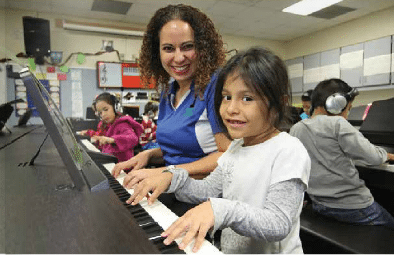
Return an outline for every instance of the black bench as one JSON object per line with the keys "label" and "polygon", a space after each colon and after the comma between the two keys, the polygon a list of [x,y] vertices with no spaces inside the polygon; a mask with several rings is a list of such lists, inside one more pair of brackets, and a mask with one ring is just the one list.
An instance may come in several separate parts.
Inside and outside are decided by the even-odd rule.
{"label": "black bench", "polygon": [[394,253],[394,231],[382,226],[368,226],[354,225],[340,222],[318,214],[313,211],[309,203],[303,210],[301,214],[301,219],[300,237],[303,245],[304,253],[310,254],[311,253],[326,253],[357,253],[368,254],[372,253],[377,254]]}

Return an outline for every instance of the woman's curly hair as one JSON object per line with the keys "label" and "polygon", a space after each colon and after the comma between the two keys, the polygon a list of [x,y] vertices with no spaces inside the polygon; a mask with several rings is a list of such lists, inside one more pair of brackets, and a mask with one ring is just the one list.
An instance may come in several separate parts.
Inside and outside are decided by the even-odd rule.
{"label": "woman's curly hair", "polygon": [[161,64],[160,53],[160,45],[159,34],[163,26],[170,21],[179,19],[189,24],[194,32],[194,37],[196,52],[198,56],[197,68],[194,79],[195,83],[195,90],[198,96],[202,97],[206,86],[209,82],[212,74],[225,62],[225,53],[222,39],[216,30],[212,21],[206,15],[196,8],[181,4],[176,5],[169,5],[158,10],[151,19],[147,27],[147,30],[144,36],[140,54],[140,59],[139,63],[142,83],[146,86],[154,80],[156,84],[156,89],[160,88],[164,91],[166,96],[169,92],[169,83],[170,77]]}

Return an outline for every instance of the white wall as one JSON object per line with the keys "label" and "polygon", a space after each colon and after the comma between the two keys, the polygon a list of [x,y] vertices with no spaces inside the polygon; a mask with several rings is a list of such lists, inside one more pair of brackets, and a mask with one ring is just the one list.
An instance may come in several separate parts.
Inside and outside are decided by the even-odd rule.
{"label": "white wall", "polygon": [[[292,59],[298,57],[312,54],[359,43],[380,38],[385,36],[394,35],[394,7],[383,11],[376,12],[354,20],[320,31],[284,43],[284,46],[286,54],[286,59]],[[354,106],[368,103],[373,101],[386,99],[394,97],[394,84],[391,89],[381,89],[362,91],[355,101]],[[301,95],[293,96],[293,103],[301,103]]]}
{"label": "white wall", "polygon": [[285,52],[284,43],[282,42],[269,40],[265,40],[259,39],[252,37],[242,37],[229,35],[223,34],[225,35],[222,35],[223,40],[226,45],[227,50],[235,49],[240,50],[244,50],[253,46],[261,46],[269,49],[282,58],[286,57],[285,56]]}
{"label": "white wall", "polygon": [[0,59],[1,59],[5,57],[5,54],[3,48],[5,44],[5,10],[0,8],[0,48],[1,46],[0,53]]}
{"label": "white wall", "polygon": [[[120,26],[126,26],[130,27],[132,25],[119,22],[103,22],[99,20],[88,19],[59,15],[55,15],[47,13],[40,13],[17,10],[11,10],[7,9],[5,16],[6,24],[6,46],[8,50],[14,54],[25,51],[24,46],[22,16],[31,16],[50,20],[51,51],[63,51],[63,61],[72,53],[80,52],[85,53],[95,53],[101,50],[102,40],[113,40],[114,44],[114,48],[124,55],[125,60],[133,60],[138,54],[142,42],[142,38],[104,34],[66,30],[56,24],[57,20],[67,19],[78,22],[87,22]],[[76,54],[65,65],[69,67],[75,66],[90,68],[96,68],[96,61],[118,61],[117,53],[107,53],[99,56],[86,56],[84,64],[80,65],[76,63]],[[141,28],[141,26],[133,25],[136,28]],[[20,61],[24,62],[26,61],[20,58]]]}
{"label": "white wall", "polygon": [[383,37],[390,35],[394,35],[394,7],[393,7],[386,10],[373,13],[357,19],[307,35],[285,43],[286,55],[286,59],[292,59],[300,56],[309,55],[315,53],[337,48]]}
{"label": "white wall", "polygon": [[[0,9],[0,59],[2,59],[6,57],[6,55],[4,51],[5,41],[5,11],[4,9]],[[5,66],[4,64],[0,64],[0,104],[6,102],[6,75]]]}

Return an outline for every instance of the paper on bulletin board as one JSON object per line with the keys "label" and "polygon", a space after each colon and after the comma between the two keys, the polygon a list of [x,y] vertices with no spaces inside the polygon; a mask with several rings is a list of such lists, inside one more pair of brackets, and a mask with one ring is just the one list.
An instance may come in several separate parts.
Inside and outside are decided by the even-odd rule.
{"label": "paper on bulletin board", "polygon": [[333,65],[328,65],[320,67],[320,76],[321,80],[320,81],[333,78],[340,78],[340,69],[339,64],[331,64]]}
{"label": "paper on bulletin board", "polygon": [[369,58],[364,59],[364,76],[369,76],[373,75],[380,74],[390,73],[391,66],[390,65],[391,58],[390,54],[385,54],[387,55],[381,55]]}
{"label": "paper on bulletin board", "polygon": [[51,80],[49,81],[53,80],[56,80],[57,82],[58,76],[57,78],[57,73],[47,73],[46,76],[47,80]]}
{"label": "paper on bulletin board", "polygon": [[319,67],[315,68],[313,68],[304,70],[303,80],[304,84],[315,83],[317,83],[321,81],[321,68]]}
{"label": "paper on bulletin board", "polygon": [[82,118],[83,116],[83,104],[82,87],[81,83],[82,75],[82,71],[80,70],[71,69],[71,80],[72,102],[72,117],[78,117]]}
{"label": "paper on bulletin board", "polygon": [[360,51],[357,51],[346,53],[340,55],[340,69],[352,69],[360,67],[364,66],[363,65],[363,59],[364,51],[362,50],[358,50]]}
{"label": "paper on bulletin board", "polygon": [[288,68],[289,78],[291,79],[301,77],[303,77],[303,63],[299,63],[297,64],[289,65]]}
{"label": "paper on bulletin board", "polygon": [[109,63],[101,62],[98,67],[99,77],[99,86],[102,87],[122,87],[122,67],[121,63]]}
{"label": "paper on bulletin board", "polygon": [[49,84],[50,86],[54,86],[59,87],[60,86],[60,82],[57,80],[49,80]]}
{"label": "paper on bulletin board", "polygon": [[71,80],[74,81],[81,81],[82,77],[82,70],[79,70],[71,69]]}

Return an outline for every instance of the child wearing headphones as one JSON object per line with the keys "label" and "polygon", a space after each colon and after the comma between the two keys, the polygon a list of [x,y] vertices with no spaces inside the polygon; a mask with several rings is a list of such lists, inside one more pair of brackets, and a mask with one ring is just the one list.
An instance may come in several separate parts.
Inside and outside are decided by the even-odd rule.
{"label": "child wearing headphones", "polygon": [[310,118],[311,99],[311,97],[313,90],[308,90],[301,96],[303,112],[304,113],[300,114],[301,119],[306,119]]}
{"label": "child wearing headphones", "polygon": [[307,149],[311,159],[311,172],[307,192],[312,201],[312,208],[316,212],[343,222],[365,225],[384,225],[394,229],[394,217],[375,201],[370,191],[361,179],[352,160],[358,160],[367,165],[379,165],[389,160],[394,160],[394,155],[387,152],[383,149],[372,144],[354,127],[346,120],[354,99],[359,92],[340,79],[329,79],[319,83],[312,93],[312,101],[311,118],[300,121],[291,128],[290,134],[300,139]]}
{"label": "child wearing headphones", "polygon": [[94,108],[101,120],[98,125],[97,131],[89,130],[82,131],[80,134],[90,136],[95,143],[97,144],[100,151],[116,156],[119,162],[126,161],[134,156],[134,147],[138,145],[140,135],[143,131],[142,126],[131,117],[126,115],[123,116],[121,113],[116,111],[117,100],[115,96],[109,93],[105,92],[97,97],[94,102]]}

